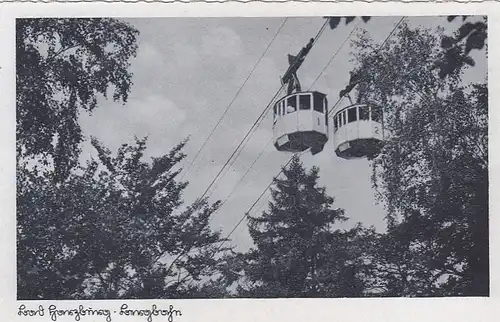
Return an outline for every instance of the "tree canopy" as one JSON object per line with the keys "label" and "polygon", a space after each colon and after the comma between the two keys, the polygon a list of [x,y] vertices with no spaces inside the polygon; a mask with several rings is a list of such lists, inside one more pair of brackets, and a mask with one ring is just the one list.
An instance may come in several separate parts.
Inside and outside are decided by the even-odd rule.
{"label": "tree canopy", "polygon": [[440,78],[441,71],[433,67],[442,59],[441,46],[443,36],[422,28],[410,29],[405,23],[393,41],[385,48],[373,54],[369,38],[361,37],[355,44],[354,52],[360,66],[358,70],[363,75],[357,89],[357,95],[362,95],[365,102],[376,102],[384,107],[385,117],[385,126],[391,134],[380,154],[373,162],[373,182],[381,200],[388,206],[388,237],[395,249],[393,255],[403,256],[400,261],[393,257],[393,263],[413,270],[403,269],[404,273],[414,272],[400,286],[400,294],[420,296],[422,291],[427,295],[487,295],[489,287],[488,224],[488,94],[486,81],[472,84],[463,81],[465,65],[452,71],[444,78]]}
{"label": "tree canopy", "polygon": [[269,203],[269,210],[256,217],[249,217],[249,231],[255,245],[249,252],[239,255],[240,267],[245,276],[239,283],[238,296],[247,297],[334,297],[361,296],[364,290],[362,282],[359,276],[361,272],[356,251],[356,238],[359,228],[344,232],[333,227],[337,222],[346,220],[343,209],[333,207],[334,199],[325,193],[325,188],[317,186],[320,170],[314,166],[310,171],[306,171],[298,157],[294,157],[289,166],[282,169],[283,179],[275,178],[271,193],[272,199]]}
{"label": "tree canopy", "polygon": [[213,257],[219,250],[220,233],[211,231],[208,226],[209,217],[218,208],[218,203],[209,206],[205,200],[199,200],[182,212],[178,210],[182,203],[181,195],[187,184],[175,180],[180,171],[173,168],[185,157],[181,151],[185,144],[181,143],[164,156],[154,159],[149,163],[142,160],[146,144],[145,140],[137,140],[135,145],[124,144],[114,156],[96,140],[92,141],[100,157],[80,167],[79,172],[72,172],[64,183],[54,185],[51,180],[21,168],[18,173],[18,295],[20,299],[151,298],[166,298],[185,297],[196,291],[204,278],[213,274],[218,263]]}
{"label": "tree canopy", "polygon": [[46,164],[52,164],[55,170],[54,180],[63,180],[68,176],[71,169],[77,165],[83,135],[78,121],[78,115],[84,111],[90,113],[96,108],[98,95],[106,97],[110,94],[115,101],[126,102],[132,83],[132,75],[128,69],[131,58],[135,57],[137,49],[136,38],[139,32],[128,24],[115,19],[102,18],[80,19],[71,18],[57,19],[50,18],[28,19],[16,19],[16,100],[17,124],[16,129],[18,156],[41,159]]}
{"label": "tree canopy", "polygon": [[91,113],[98,105],[98,97],[111,95],[113,100],[126,103],[132,82],[130,60],[136,55],[138,31],[128,24],[115,19],[20,19],[16,20],[17,122],[17,243],[18,299],[170,298],[191,296],[216,291],[207,281],[219,263],[212,257],[219,251],[220,233],[208,229],[208,220],[220,204],[208,204],[206,200],[198,200],[183,209],[182,193],[188,183],[178,181],[178,164],[184,157],[182,150],[187,142],[182,142],[166,154],[148,161],[143,160],[147,140],[136,140],[135,145],[123,144],[115,155],[94,137],[91,142],[99,157],[81,165],[78,157],[83,136],[78,117],[81,112]]}
{"label": "tree canopy", "polygon": [[[441,78],[445,78],[460,71],[467,66],[474,66],[475,62],[471,55],[472,50],[481,50],[487,46],[487,16],[482,16],[478,21],[472,22],[470,16],[464,15],[461,18],[463,23],[455,32],[453,36],[442,36],[440,40],[441,44],[441,57],[435,60],[432,69],[439,69],[438,76]],[[351,92],[358,83],[364,73],[359,70],[351,72],[351,78],[346,88],[340,91],[340,96],[342,97]],[[330,29],[336,29],[339,25],[343,19],[347,25],[354,21],[357,17],[353,16],[342,17],[342,16],[325,17],[328,21]],[[456,21],[458,16],[446,16],[448,22]],[[368,16],[362,16],[361,20],[366,23],[370,21],[372,17]],[[398,29],[400,23],[404,21],[404,16],[401,21],[394,28]],[[381,50],[373,45],[372,50],[375,51]]]}

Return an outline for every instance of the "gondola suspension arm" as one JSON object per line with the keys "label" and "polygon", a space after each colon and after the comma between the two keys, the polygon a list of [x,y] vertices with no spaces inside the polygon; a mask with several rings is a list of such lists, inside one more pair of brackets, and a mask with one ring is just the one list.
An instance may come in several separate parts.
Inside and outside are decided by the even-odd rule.
{"label": "gondola suspension arm", "polygon": [[299,92],[301,91],[301,86],[297,75],[297,71],[302,64],[306,56],[311,49],[316,39],[311,38],[308,44],[300,50],[300,52],[295,56],[289,54],[288,58],[290,66],[289,67],[281,79],[282,85],[287,85],[287,94],[292,94],[294,91]]}

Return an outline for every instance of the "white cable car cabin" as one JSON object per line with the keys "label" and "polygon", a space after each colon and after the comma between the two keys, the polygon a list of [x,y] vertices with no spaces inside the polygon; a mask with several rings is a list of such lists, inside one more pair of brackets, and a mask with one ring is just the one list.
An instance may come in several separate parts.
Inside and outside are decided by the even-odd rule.
{"label": "white cable car cabin", "polygon": [[301,152],[310,148],[313,155],[322,151],[325,144],[328,140],[328,127],[327,104],[326,94],[315,91],[310,92],[296,92],[286,96],[277,101],[274,106],[273,125],[274,144],[278,151],[297,152]]}
{"label": "white cable car cabin", "polygon": [[339,107],[337,111],[334,111],[333,124],[333,141],[335,153],[340,157],[346,159],[351,159],[367,157],[370,158],[376,156],[383,146],[384,140],[383,112],[380,106],[369,104],[355,104],[345,107]]}

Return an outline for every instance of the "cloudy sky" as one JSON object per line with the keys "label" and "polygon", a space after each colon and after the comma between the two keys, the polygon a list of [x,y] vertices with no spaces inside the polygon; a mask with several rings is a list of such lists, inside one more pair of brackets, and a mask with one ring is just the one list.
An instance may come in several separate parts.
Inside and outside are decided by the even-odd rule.
{"label": "cloudy sky", "polygon": [[[100,107],[90,116],[82,114],[81,121],[86,134],[96,136],[114,151],[123,143],[133,141],[134,135],[140,137],[149,135],[148,156],[160,156],[182,140],[191,135],[186,151],[187,155],[185,162],[187,166],[226,109],[284,21],[284,18],[160,18],[154,19],[130,19],[126,20],[140,31],[138,56],[132,63],[134,82],[129,102],[124,106],[103,100]],[[320,17],[310,18],[289,18],[250,78],[237,97],[214,134],[185,177],[191,183],[183,195],[187,204],[202,194],[271,99],[280,86],[280,77],[288,67],[287,54],[296,54],[318,31],[325,21]],[[249,140],[239,157],[226,174],[218,180],[210,196],[210,201],[225,200],[238,183],[238,187],[212,220],[213,226],[228,234],[291,155],[276,151],[270,140],[272,136],[272,122],[270,113]],[[350,221],[338,227],[349,227],[358,222],[384,230],[384,206],[376,203],[370,180],[371,170],[366,160],[344,160],[336,157],[330,139],[322,153],[313,156],[308,153],[301,158],[306,166],[320,166],[320,184],[326,186],[329,194],[335,197],[337,206],[345,209]],[[304,89],[309,88],[352,30],[358,25],[356,20],[347,26],[343,24],[335,30],[326,29],[307,57],[298,74]],[[348,83],[349,72],[355,64],[350,61],[350,45],[346,44],[314,85],[314,89],[329,94],[331,104],[337,100],[339,91]],[[360,24],[357,29],[366,28],[375,42],[382,43],[401,17],[374,17],[368,24]],[[458,25],[447,23],[444,17],[411,17],[406,19],[410,26],[434,27],[440,25],[451,31]],[[252,245],[245,224],[241,224],[231,237],[233,244],[241,250]],[[486,62],[478,62],[475,74],[481,80],[486,70]],[[254,209],[252,216],[268,204],[267,194]],[[243,181],[239,182],[242,176],[263,150],[263,154]],[[91,153],[87,146],[84,155]]]}

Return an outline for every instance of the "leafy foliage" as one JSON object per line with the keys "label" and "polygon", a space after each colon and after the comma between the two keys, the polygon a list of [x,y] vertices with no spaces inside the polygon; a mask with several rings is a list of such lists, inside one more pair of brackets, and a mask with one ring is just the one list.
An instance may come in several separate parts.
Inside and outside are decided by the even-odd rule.
{"label": "leafy foliage", "polygon": [[[317,187],[318,169],[314,168],[307,173],[296,156],[287,168],[283,168],[284,179],[274,179],[275,188],[271,191],[273,201],[269,203],[269,212],[264,211],[260,217],[250,217],[249,230],[256,247],[247,253],[236,256],[236,263],[233,267],[233,271],[240,271],[244,277],[239,283],[238,296],[247,297],[339,297],[360,296],[363,291],[363,285],[359,277],[356,259],[351,257],[351,249],[356,244],[350,241],[356,238],[358,231],[354,230],[346,232],[332,229],[335,222],[346,220],[342,209],[332,209],[334,199],[326,195],[323,187]],[[239,279],[236,273],[232,280]]]}
{"label": "leafy foliage", "polygon": [[126,102],[132,83],[132,75],[128,70],[130,58],[135,57],[137,48],[136,41],[137,31],[126,23],[113,19],[63,19],[42,18],[38,19],[16,19],[16,72],[17,104],[17,147],[21,157],[42,158],[46,164],[52,162],[56,170],[56,180],[63,180],[68,176],[71,169],[77,165],[80,150],[79,145],[83,139],[78,117],[81,111],[92,112],[97,105],[97,98],[100,93],[106,98],[112,89],[112,98],[116,101]]}
{"label": "leafy foliage", "polygon": [[219,204],[210,205],[204,200],[199,200],[182,211],[182,192],[188,184],[175,181],[179,171],[173,169],[183,158],[184,141],[162,157],[146,162],[142,160],[146,146],[146,140],[137,140],[135,145],[124,144],[115,156],[96,139],[91,139],[99,158],[81,166],[78,160],[83,135],[78,120],[79,113],[93,111],[97,106],[99,95],[126,103],[132,83],[132,75],[128,70],[132,58],[136,56],[138,31],[126,23],[113,19],[18,19],[16,23],[17,69],[17,234],[18,299],[168,298],[208,294],[215,291],[223,295],[223,291],[204,281],[217,270],[219,263],[213,256],[217,254],[220,234],[208,229],[208,220]]}
{"label": "leafy foliage", "polygon": [[[487,36],[487,17],[483,16],[481,20],[473,23],[466,21],[470,16],[461,16],[464,22],[452,37],[443,37],[441,44],[444,51],[444,59],[437,61],[437,66],[439,69],[439,76],[443,78],[461,68],[466,64],[472,66],[476,63],[470,55],[472,50],[481,50],[486,46]],[[456,16],[448,16],[448,21],[453,21],[458,17]]]}
{"label": "leafy foliage", "polygon": [[[455,73],[463,68],[464,65],[471,66],[476,65],[473,59],[470,55],[472,50],[480,50],[487,46],[487,16],[482,16],[478,22],[469,22],[470,16],[465,15],[461,16],[463,23],[452,37],[443,37],[441,41],[441,46],[443,51],[440,58],[435,61],[433,68],[439,69],[439,77],[444,78]],[[325,17],[329,23],[330,29],[336,29],[343,18],[346,25],[355,20],[356,17],[348,16],[350,17]],[[351,78],[347,87],[339,93],[341,97],[347,95],[356,86],[359,81],[359,74],[351,73]],[[365,23],[371,20],[371,16],[362,16],[361,19]],[[451,22],[456,20],[458,16],[448,16],[446,21]]]}
{"label": "leafy foliage", "polygon": [[[364,37],[355,44],[360,67],[357,72],[362,74],[357,93],[366,101],[378,102],[385,107],[385,126],[392,134],[380,154],[373,162],[374,171],[373,182],[379,193],[379,198],[388,205],[388,234],[379,239],[383,252],[375,253],[378,264],[378,277],[385,280],[384,292],[391,296],[488,295],[488,154],[487,135],[488,131],[487,84],[462,84],[462,70],[456,69],[445,78],[440,78],[437,70],[432,68],[441,55],[441,37],[421,28],[411,30],[404,24],[395,39],[384,49],[374,55]],[[391,66],[389,73],[386,66]]]}
{"label": "leafy foliage", "polygon": [[[357,18],[354,16],[348,16],[344,17],[338,16],[328,16],[330,17],[325,17],[325,19],[328,19],[330,29],[336,29],[339,25],[343,18],[344,19],[346,26]],[[367,22],[372,18],[369,16],[362,16],[361,18],[363,22]]]}
{"label": "leafy foliage", "polygon": [[92,143],[99,153],[99,159],[90,161],[77,172],[72,173],[65,182],[56,185],[45,175],[38,176],[22,167],[18,171],[18,295],[20,299],[151,298],[166,298],[185,297],[197,291],[203,277],[213,275],[218,264],[213,255],[221,239],[218,232],[212,232],[208,226],[209,217],[218,208],[218,203],[210,205],[201,199],[183,211],[177,211],[182,204],[181,195],[187,184],[174,180],[181,170],[174,170],[175,165],[185,157],[181,152],[185,141],[175,147],[167,154],[148,163],[141,160],[146,146],[145,140],[137,140],[135,145],[124,144],[114,156],[94,138]]}

